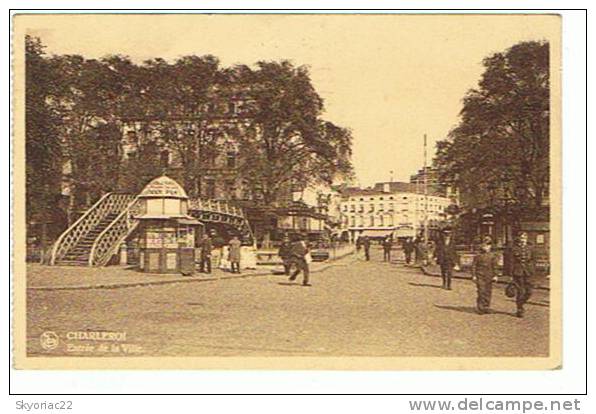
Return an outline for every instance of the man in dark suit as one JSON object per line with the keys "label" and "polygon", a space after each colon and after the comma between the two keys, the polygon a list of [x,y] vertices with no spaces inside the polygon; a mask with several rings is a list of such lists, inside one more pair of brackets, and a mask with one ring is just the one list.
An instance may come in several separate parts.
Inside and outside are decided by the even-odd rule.
{"label": "man in dark suit", "polygon": [[410,264],[411,262],[412,257],[412,253],[414,250],[414,243],[411,237],[408,237],[403,243],[403,249],[405,254],[405,258],[406,264]]}
{"label": "man in dark suit", "polygon": [[303,236],[299,236],[297,241],[292,244],[291,251],[291,260],[293,264],[295,264],[296,268],[295,272],[290,276],[289,280],[291,281],[295,280],[300,272],[304,273],[303,274],[303,286],[311,286],[309,283],[309,265],[307,261],[306,256],[309,251],[309,249],[305,239]]}
{"label": "man in dark suit", "polygon": [[289,276],[290,272],[290,262],[292,247],[291,243],[288,236],[284,235],[282,242],[279,248],[278,255],[282,261],[284,269],[284,273]]}
{"label": "man in dark suit", "polygon": [[440,266],[442,279],[443,283],[442,288],[447,290],[451,290],[451,282],[453,269],[457,261],[457,255],[455,245],[452,239],[450,232],[445,232],[436,247],[435,254],[437,261]]}
{"label": "man in dark suit", "polygon": [[514,283],[516,287],[516,305],[517,307],[516,316],[520,318],[524,316],[524,305],[528,300],[532,293],[532,288],[531,279],[533,278],[535,269],[534,264],[534,257],[533,252],[527,243],[528,239],[527,233],[523,232],[518,235],[515,245],[512,249],[511,258],[511,271]]}
{"label": "man in dark suit", "polygon": [[364,249],[365,257],[365,259],[366,261],[370,261],[370,248],[371,244],[370,240],[368,236],[364,236],[362,239],[362,245]]}
{"label": "man in dark suit", "polygon": [[383,248],[384,256],[383,261],[391,262],[391,251],[393,243],[391,236],[387,236],[383,241]]}
{"label": "man in dark suit", "polygon": [[491,251],[492,247],[492,239],[487,235],[483,240],[481,247],[481,253],[474,256],[472,270],[473,279],[476,283],[477,289],[477,313],[482,314],[489,313],[492,293],[492,285],[497,273],[497,257],[495,253]]}
{"label": "man in dark suit", "polygon": [[211,258],[212,250],[213,246],[212,241],[208,233],[206,231],[200,243],[201,251],[201,255],[200,272],[205,273],[211,273]]}

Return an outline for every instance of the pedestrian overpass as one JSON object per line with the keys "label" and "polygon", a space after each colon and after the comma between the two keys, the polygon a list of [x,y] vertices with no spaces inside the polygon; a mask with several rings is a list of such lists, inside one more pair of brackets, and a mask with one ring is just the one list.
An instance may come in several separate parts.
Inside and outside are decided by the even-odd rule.
{"label": "pedestrian overpass", "polygon": [[[61,234],[54,244],[51,252],[50,265],[95,266],[105,266],[118,251],[120,245],[130,237],[137,227],[138,221],[135,217],[140,215],[140,205],[138,196],[132,194],[111,192],[104,195],[77,220]],[[227,201],[205,200],[198,199],[189,199],[188,214],[205,223],[217,223],[231,226],[242,234],[252,234],[251,229],[241,208],[230,205]]]}

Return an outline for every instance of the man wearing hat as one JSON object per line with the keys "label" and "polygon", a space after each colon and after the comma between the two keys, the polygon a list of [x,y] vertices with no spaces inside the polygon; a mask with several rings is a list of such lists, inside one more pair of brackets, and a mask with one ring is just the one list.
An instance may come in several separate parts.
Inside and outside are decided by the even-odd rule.
{"label": "man wearing hat", "polygon": [[518,236],[515,244],[512,250],[512,264],[511,262],[513,281],[516,286],[516,303],[517,309],[516,316],[521,318],[524,314],[524,305],[530,297],[532,292],[531,278],[534,276],[534,260],[533,253],[527,243],[528,237],[525,232],[521,232]]}
{"label": "man wearing hat", "polygon": [[305,237],[300,235],[297,239],[297,241],[292,244],[291,251],[291,261],[296,265],[296,269],[294,273],[290,276],[289,280],[291,281],[295,280],[300,272],[304,273],[303,274],[303,286],[310,286],[309,281],[309,266],[307,261],[306,256],[309,251],[308,246],[305,240]]}
{"label": "man wearing hat", "polygon": [[279,248],[278,255],[282,261],[284,269],[284,273],[289,276],[290,274],[290,262],[292,246],[288,235],[287,234],[283,236],[282,242]]}
{"label": "man wearing hat", "polygon": [[362,236],[362,245],[364,250],[365,258],[366,261],[370,261],[370,252],[371,242],[369,237],[368,236],[364,236],[363,238]]}
{"label": "man wearing hat", "polygon": [[496,276],[497,266],[498,264],[496,255],[491,251],[492,247],[492,239],[487,235],[482,242],[481,249],[481,253],[475,256],[473,260],[472,270],[473,280],[475,280],[477,287],[477,312],[480,314],[485,314],[489,312],[492,292],[492,284],[493,280]]}
{"label": "man wearing hat", "polygon": [[455,244],[452,239],[450,230],[445,230],[435,249],[435,254],[438,264],[440,265],[443,284],[442,289],[451,290],[451,282],[453,269],[457,261],[457,256]]}
{"label": "man wearing hat", "polygon": [[213,247],[211,238],[206,231],[200,243],[201,253],[200,272],[205,273],[211,273],[212,267],[211,261],[212,247]]}

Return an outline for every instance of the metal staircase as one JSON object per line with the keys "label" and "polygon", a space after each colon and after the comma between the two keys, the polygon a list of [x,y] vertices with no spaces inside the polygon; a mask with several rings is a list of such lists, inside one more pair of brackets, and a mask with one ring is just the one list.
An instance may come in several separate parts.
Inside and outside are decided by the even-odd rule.
{"label": "metal staircase", "polygon": [[133,195],[120,193],[108,193],[103,196],[77,220],[60,236],[54,244],[50,260],[50,264],[55,265],[89,265],[90,255],[93,245],[104,230],[110,226],[114,221],[129,205],[135,198]]}
{"label": "metal staircase", "polygon": [[138,220],[134,217],[138,216],[138,210],[139,206],[138,197],[134,197],[126,207],[118,214],[111,221],[97,236],[91,248],[88,258],[88,266],[103,266],[107,265],[111,257],[117,253],[119,247],[136,228],[138,224]]}
{"label": "metal staircase", "polygon": [[[105,266],[118,251],[119,246],[129,237],[138,225],[137,217],[139,204],[136,196],[130,194],[114,193],[109,193],[104,196],[67,229],[54,244],[50,264],[55,265],[94,266]],[[235,227],[239,232],[253,234],[242,210],[223,201],[192,199],[189,202],[189,214],[203,222],[222,223]]]}

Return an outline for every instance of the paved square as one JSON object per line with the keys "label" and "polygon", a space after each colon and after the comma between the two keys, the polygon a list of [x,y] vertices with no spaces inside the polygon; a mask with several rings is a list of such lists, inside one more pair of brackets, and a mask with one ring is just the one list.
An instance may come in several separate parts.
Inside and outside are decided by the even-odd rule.
{"label": "paved square", "polygon": [[[43,291],[28,291],[28,352],[30,356],[96,355],[195,356],[543,356],[548,356],[549,322],[548,290],[537,290],[527,306],[527,317],[520,319],[514,317],[515,303],[504,296],[502,285],[496,285],[493,294],[493,314],[480,316],[474,312],[475,286],[470,280],[455,280],[452,292],[440,289],[441,279],[423,275],[419,270],[381,262],[382,252],[374,250],[371,263],[350,257],[340,260],[337,265],[312,275],[312,288],[289,283],[285,277],[273,275],[249,278],[110,289]],[[103,343],[75,337],[82,332],[104,332],[126,333],[126,340],[111,354],[113,342]],[[44,332],[53,332],[59,337],[59,346],[44,350],[40,338]],[[110,272],[109,267],[97,271]]]}

